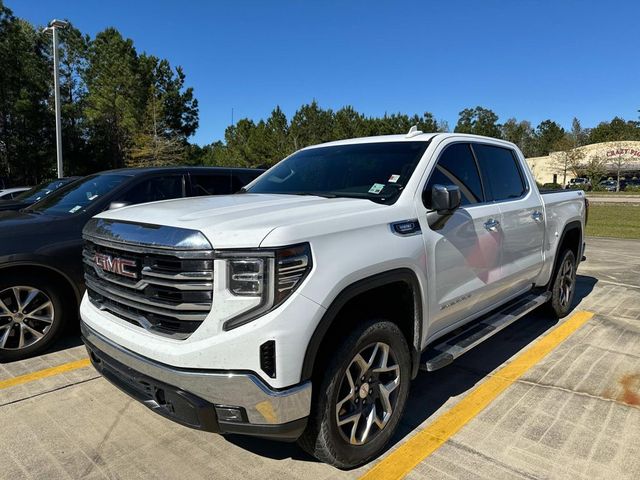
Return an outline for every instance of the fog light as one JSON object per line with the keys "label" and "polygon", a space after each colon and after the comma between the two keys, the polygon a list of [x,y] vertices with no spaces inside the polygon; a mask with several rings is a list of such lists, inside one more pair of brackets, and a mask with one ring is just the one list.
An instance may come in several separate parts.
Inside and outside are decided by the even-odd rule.
{"label": "fog light", "polygon": [[245,418],[244,411],[241,407],[221,406],[216,406],[215,408],[217,416],[219,421],[226,422],[245,422]]}

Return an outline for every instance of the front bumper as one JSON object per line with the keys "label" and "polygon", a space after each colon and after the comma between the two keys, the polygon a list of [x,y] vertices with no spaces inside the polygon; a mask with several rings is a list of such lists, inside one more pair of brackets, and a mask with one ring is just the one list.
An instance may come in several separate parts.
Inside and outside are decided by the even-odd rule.
{"label": "front bumper", "polygon": [[[312,386],[310,382],[280,390],[274,390],[266,386],[256,375],[251,373],[175,368],[141,356],[112,342],[82,322],[81,326],[82,336],[94,367],[110,382],[157,413],[188,427],[220,433],[238,433],[289,441],[295,440],[304,430],[310,410]],[[218,415],[231,409],[237,413],[233,421],[226,421]]]}

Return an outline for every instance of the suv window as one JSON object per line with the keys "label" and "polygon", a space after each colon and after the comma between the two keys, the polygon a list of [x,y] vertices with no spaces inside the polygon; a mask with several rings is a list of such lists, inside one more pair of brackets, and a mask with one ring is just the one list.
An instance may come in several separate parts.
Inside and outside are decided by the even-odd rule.
{"label": "suv window", "polygon": [[484,144],[473,144],[473,149],[476,155],[486,191],[487,196],[489,200],[497,201],[518,198],[524,194],[526,189],[523,178],[515,157],[511,149],[498,147]]}
{"label": "suv window", "polygon": [[426,187],[429,193],[435,184],[446,185],[455,185],[459,187],[461,192],[461,205],[467,205],[484,202],[481,182],[476,163],[468,143],[456,143],[445,148],[440,157],[430,178]]}
{"label": "suv window", "polygon": [[196,196],[231,194],[231,179],[229,174],[221,172],[214,174],[192,174],[191,177],[193,195]]}
{"label": "suv window", "polygon": [[121,200],[130,204],[135,204],[151,202],[163,200],[179,198],[183,197],[183,175],[170,175],[168,176],[160,176],[147,179],[135,185],[127,192],[123,196]]}

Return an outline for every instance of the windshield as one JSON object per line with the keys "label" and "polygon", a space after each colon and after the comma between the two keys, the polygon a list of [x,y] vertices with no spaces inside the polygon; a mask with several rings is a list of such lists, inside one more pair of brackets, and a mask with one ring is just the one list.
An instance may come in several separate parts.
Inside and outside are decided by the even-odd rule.
{"label": "windshield", "polygon": [[131,177],[126,175],[108,174],[97,174],[78,181],[49,195],[45,198],[30,207],[27,211],[57,215],[71,215],[83,211],[101,197],[110,192],[119,185],[126,179]]}
{"label": "windshield", "polygon": [[72,180],[68,179],[59,179],[52,181],[44,182],[22,193],[13,199],[17,201],[35,203]]}
{"label": "windshield", "polygon": [[262,176],[245,191],[249,193],[265,193],[362,198],[382,203],[391,203],[396,200],[409,179],[429,143],[427,141],[356,144],[314,148],[298,152],[278,164]]}

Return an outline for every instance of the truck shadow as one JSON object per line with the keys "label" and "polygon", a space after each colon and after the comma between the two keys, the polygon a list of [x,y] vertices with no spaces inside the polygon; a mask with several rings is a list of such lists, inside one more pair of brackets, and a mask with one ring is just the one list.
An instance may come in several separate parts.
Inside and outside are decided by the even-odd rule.
{"label": "truck shadow", "polygon": [[[431,417],[451,399],[464,394],[472,389],[485,378],[487,374],[498,368],[556,325],[558,321],[546,312],[542,307],[524,317],[467,353],[448,366],[434,372],[420,372],[412,384],[410,393],[403,417],[394,436],[387,447],[387,450],[392,448]],[[304,453],[294,444],[286,444],[266,441],[250,437],[228,436],[227,440],[234,444],[261,456],[281,460],[287,458],[305,461],[317,461]],[[578,274],[574,307],[585,297],[589,295],[597,283],[597,278]]]}

